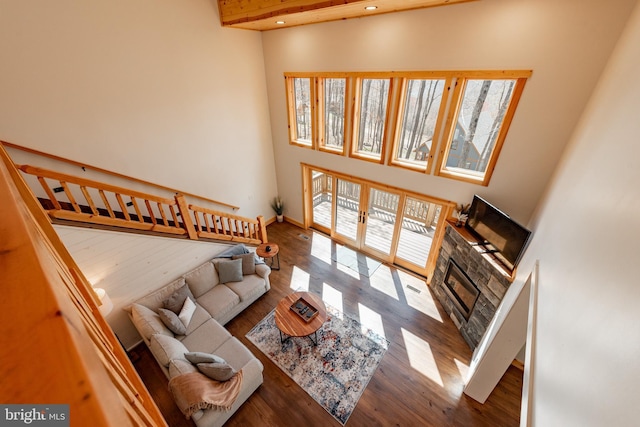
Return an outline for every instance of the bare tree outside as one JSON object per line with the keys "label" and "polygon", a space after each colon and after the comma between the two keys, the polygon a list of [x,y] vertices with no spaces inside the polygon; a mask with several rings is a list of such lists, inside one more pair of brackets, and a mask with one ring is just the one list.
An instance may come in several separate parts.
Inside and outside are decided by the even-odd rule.
{"label": "bare tree outside", "polygon": [[324,80],[325,85],[324,92],[324,110],[325,114],[324,121],[325,126],[324,133],[324,145],[331,147],[342,148],[344,145],[344,120],[345,102],[346,78],[328,78]]}
{"label": "bare tree outside", "polygon": [[296,114],[296,132],[297,140],[302,141],[311,142],[311,110],[310,101],[311,97],[310,88],[310,78],[294,78],[294,85],[295,108]]}
{"label": "bare tree outside", "polygon": [[406,88],[403,120],[399,138],[396,146],[395,159],[407,161],[413,163],[426,165],[431,148],[439,107],[441,103],[445,80],[409,80]]}
{"label": "bare tree outside", "polygon": [[460,148],[453,149],[456,145],[452,143],[446,165],[475,172],[479,175],[484,174],[500,131],[515,85],[515,80],[467,80],[460,108],[458,112],[457,128],[461,130],[463,138]]}
{"label": "bare tree outside", "polygon": [[384,128],[387,111],[387,104],[389,93],[390,83],[390,79],[363,79],[362,84],[362,94],[360,108],[360,115],[358,141],[357,150],[361,153],[381,154],[383,137],[385,129]]}

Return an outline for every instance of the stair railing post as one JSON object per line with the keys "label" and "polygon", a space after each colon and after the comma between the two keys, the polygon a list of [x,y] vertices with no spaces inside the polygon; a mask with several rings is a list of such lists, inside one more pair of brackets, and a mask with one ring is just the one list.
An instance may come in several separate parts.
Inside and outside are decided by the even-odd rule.
{"label": "stair railing post", "polygon": [[263,243],[267,243],[268,241],[267,236],[266,223],[263,216],[261,215],[257,217],[259,230],[260,230],[260,239]]}
{"label": "stair railing post", "polygon": [[182,220],[183,226],[187,232],[189,239],[194,240],[198,240],[198,235],[191,218],[189,209],[185,199],[184,195],[180,194],[176,194],[175,198]]}

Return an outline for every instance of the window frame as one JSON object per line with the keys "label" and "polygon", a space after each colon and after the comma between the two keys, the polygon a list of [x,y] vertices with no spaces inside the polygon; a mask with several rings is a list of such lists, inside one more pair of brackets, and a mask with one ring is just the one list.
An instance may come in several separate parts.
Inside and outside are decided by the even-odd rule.
{"label": "window frame", "polygon": [[[399,88],[395,104],[396,110],[394,130],[391,147],[391,152],[388,163],[389,165],[429,174],[433,167],[433,164],[438,150],[447,106],[450,95],[449,93],[452,85],[452,77],[445,74],[438,74],[428,73],[426,74],[417,74],[406,77],[400,78]],[[408,85],[410,80],[444,80],[444,85],[441,102],[438,108],[431,147],[426,164],[423,166],[397,159],[397,149],[401,137],[406,107],[406,100]]]}
{"label": "window frame", "polygon": [[[527,80],[532,71],[509,71],[502,72],[479,72],[466,74],[462,73],[456,77],[455,86],[451,95],[448,110],[444,134],[442,136],[439,146],[437,163],[434,175],[484,186],[488,186],[497,162]],[[469,80],[480,80],[515,80],[514,88],[498,134],[495,143],[488,160],[486,169],[482,176],[464,172],[460,170],[452,170],[447,168],[446,164],[451,148],[466,85]]]}
{"label": "window frame", "polygon": [[[345,155],[349,141],[349,130],[351,126],[349,119],[350,104],[352,80],[347,73],[337,75],[326,75],[318,74],[317,81],[317,111],[316,109],[317,118],[318,150],[340,155]],[[343,116],[344,127],[343,132],[343,144],[341,149],[333,146],[329,146],[325,145],[325,83],[327,79],[345,79],[344,107]]]}
{"label": "window frame", "polygon": [[[380,164],[384,164],[386,159],[390,121],[392,116],[392,109],[394,102],[394,94],[395,80],[392,73],[380,73],[376,74],[364,74],[358,75],[354,78],[353,89],[353,100],[351,120],[350,147],[348,151],[349,157]],[[385,114],[384,125],[379,158],[375,155],[364,154],[357,151],[360,124],[361,94],[363,81],[367,79],[378,80],[389,80],[389,86]]]}
{"label": "window frame", "polygon": [[[285,81],[287,108],[287,112],[289,136],[289,144],[314,150],[317,148],[317,126],[316,109],[317,99],[316,95],[317,91],[317,79],[312,73],[285,73]],[[309,79],[309,88],[311,139],[310,143],[299,139],[297,133],[297,115],[295,97],[295,79]]]}

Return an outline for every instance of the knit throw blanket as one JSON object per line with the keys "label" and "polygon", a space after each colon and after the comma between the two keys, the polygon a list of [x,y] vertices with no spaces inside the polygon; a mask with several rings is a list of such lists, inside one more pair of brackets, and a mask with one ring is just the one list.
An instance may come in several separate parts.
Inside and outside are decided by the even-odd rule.
{"label": "knit throw blanket", "polygon": [[178,375],[169,381],[169,389],[173,396],[178,407],[187,419],[193,414],[200,410],[212,409],[229,411],[237,398],[242,384],[242,371],[240,371],[227,381],[221,382],[213,380],[199,372],[195,372]]}

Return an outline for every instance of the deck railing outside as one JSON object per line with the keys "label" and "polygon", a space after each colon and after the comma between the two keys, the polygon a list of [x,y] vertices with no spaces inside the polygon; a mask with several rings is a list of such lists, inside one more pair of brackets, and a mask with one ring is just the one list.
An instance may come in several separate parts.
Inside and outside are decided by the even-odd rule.
{"label": "deck railing outside", "polygon": [[266,224],[262,216],[253,219],[188,204],[184,195],[178,194],[173,198],[162,197],[74,176],[27,165],[23,165],[18,168],[26,174],[36,177],[47,197],[41,200],[50,217],[54,219],[74,221],[175,235],[182,235],[192,239],[207,238],[253,244],[259,244],[267,241]]}

